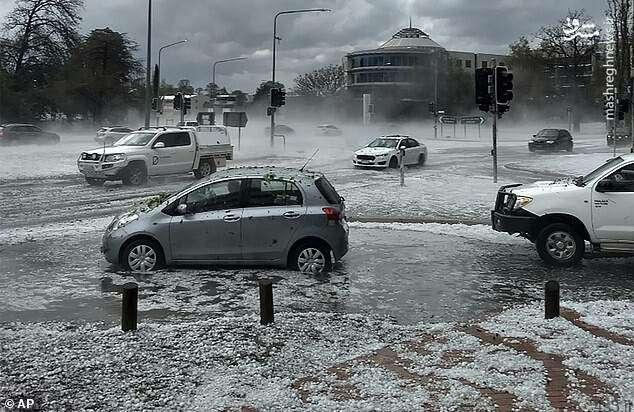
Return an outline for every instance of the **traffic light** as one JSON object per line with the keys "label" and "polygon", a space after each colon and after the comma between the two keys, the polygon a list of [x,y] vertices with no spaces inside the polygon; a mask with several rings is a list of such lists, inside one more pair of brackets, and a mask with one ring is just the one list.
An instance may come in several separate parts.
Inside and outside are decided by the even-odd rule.
{"label": "traffic light", "polygon": [[475,87],[476,103],[481,111],[488,112],[493,102],[493,68],[479,68],[475,70]]}
{"label": "traffic light", "polygon": [[510,105],[510,103],[513,99],[514,96],[512,91],[513,89],[513,74],[509,71],[507,67],[503,66],[497,66],[496,69],[497,70],[496,77],[496,95],[498,104],[503,104]]}
{"label": "traffic light", "polygon": [[629,112],[629,109],[630,103],[629,99],[621,99],[618,101],[617,108],[617,119],[620,120],[624,120],[625,118],[625,113]]}
{"label": "traffic light", "polygon": [[189,109],[190,111],[192,102],[191,101],[191,97],[185,97],[183,98],[184,108],[184,113],[187,113]]}
{"label": "traffic light", "polygon": [[434,102],[430,102],[428,103],[428,107],[429,113],[430,113],[434,115],[436,114],[435,108],[435,104]]}
{"label": "traffic light", "polygon": [[174,97],[173,106],[174,110],[181,110],[181,109],[183,102],[183,97],[181,93],[179,91]]}
{"label": "traffic light", "polygon": [[152,110],[157,111],[158,111],[158,98],[152,98],[151,104]]}
{"label": "traffic light", "polygon": [[280,107],[284,105],[285,105],[286,93],[283,89],[276,88],[272,88],[271,90],[270,99],[270,106],[273,107]]}

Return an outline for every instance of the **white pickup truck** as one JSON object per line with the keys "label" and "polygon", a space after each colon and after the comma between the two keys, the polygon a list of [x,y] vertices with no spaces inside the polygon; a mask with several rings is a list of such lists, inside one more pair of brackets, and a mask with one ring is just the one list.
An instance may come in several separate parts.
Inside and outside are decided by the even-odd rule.
{"label": "white pickup truck", "polygon": [[100,185],[107,180],[122,180],[125,185],[142,185],[151,176],[193,172],[198,179],[215,172],[217,167],[226,166],[226,160],[233,159],[233,150],[226,128],[215,126],[199,126],[195,130],[170,127],[160,127],[136,131],[119,140],[112,147],[101,147],[81,153],[77,161],[79,171],[84,175],[87,183],[91,185]]}
{"label": "white pickup truck", "polygon": [[634,154],[629,154],[611,159],[587,175],[557,180],[553,182],[538,182],[527,185],[510,185],[501,187],[498,193],[495,207],[491,214],[493,228],[497,231],[520,234],[534,243],[541,258],[548,263],[557,266],[571,266],[579,262],[585,254],[585,241],[592,245],[592,252],[600,256],[615,256],[634,255]]}

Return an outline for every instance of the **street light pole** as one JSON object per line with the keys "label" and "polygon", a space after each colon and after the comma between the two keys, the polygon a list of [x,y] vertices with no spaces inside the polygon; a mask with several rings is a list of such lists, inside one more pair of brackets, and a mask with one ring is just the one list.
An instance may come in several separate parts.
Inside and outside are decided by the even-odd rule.
{"label": "street light pole", "polygon": [[[306,9],[290,10],[279,12],[274,16],[273,42],[272,55],[272,80],[273,86],[275,83],[276,61],[276,41],[278,40],[277,35],[277,19],[280,15],[287,14],[292,14],[314,12],[331,12],[331,9],[323,8],[315,8],[311,9]],[[275,124],[275,111],[271,111],[270,138],[270,145],[272,148],[274,144]]]}
{"label": "street light pole", "polygon": [[146,79],[145,102],[145,128],[149,128],[150,124],[151,100],[151,34],[152,5],[152,0],[148,0],[148,15],[147,38],[147,47],[146,70]]}
{"label": "street light pole", "polygon": [[222,63],[241,60],[245,60],[248,58],[246,57],[234,57],[236,58],[232,58],[215,61],[212,66],[212,84],[216,85],[215,79],[216,67],[217,64]]}
{"label": "street light pole", "polygon": [[[158,73],[159,89],[157,98],[158,98],[157,104],[157,108],[161,108],[161,97],[160,88],[161,66],[161,55],[163,51],[163,50],[168,48],[179,44],[189,42],[187,41],[189,40],[185,39],[183,40],[168,44],[159,48],[158,59]],[[157,123],[158,121],[158,116],[157,118]]]}

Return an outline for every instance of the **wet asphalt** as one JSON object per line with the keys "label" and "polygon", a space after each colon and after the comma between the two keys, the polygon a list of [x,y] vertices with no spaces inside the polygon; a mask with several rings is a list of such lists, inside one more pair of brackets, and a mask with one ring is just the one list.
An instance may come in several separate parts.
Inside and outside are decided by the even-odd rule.
{"label": "wet asphalt", "polygon": [[[580,266],[569,269],[554,269],[543,265],[529,241],[479,236],[489,230],[483,225],[468,233],[439,233],[420,224],[416,230],[376,228],[353,225],[350,235],[350,251],[331,273],[317,277],[275,268],[170,268],[152,275],[132,276],[107,263],[100,254],[101,225],[139,200],[160,191],[173,192],[194,181],[191,176],[176,176],[154,179],[144,188],[129,188],[114,183],[101,188],[87,187],[80,175],[69,173],[64,175],[1,180],[0,186],[0,232],[4,233],[0,240],[0,321],[24,321],[65,320],[118,322],[120,315],[120,296],[117,286],[131,280],[140,283],[140,318],[172,321],[258,312],[257,280],[266,277],[275,280],[274,299],[277,311],[325,311],[380,314],[401,323],[466,320],[483,317],[510,305],[542,299],[544,281],[555,279],[560,281],[564,300],[632,299],[634,287],[634,258],[584,260]],[[439,171],[460,165],[465,176],[483,171],[490,163],[488,152],[480,148],[457,146],[439,151],[438,158],[427,167]],[[365,183],[375,178],[377,172],[352,169],[348,162],[336,158],[319,164],[320,169],[337,178],[338,184]],[[525,181],[553,177],[557,174],[501,167],[501,177]],[[501,148],[506,162],[520,161],[528,155],[523,146]],[[301,160],[292,156],[274,158],[279,163],[296,164]],[[597,147],[581,145],[576,151],[593,151]],[[351,214],[350,219],[373,220],[367,216]],[[486,223],[486,215],[467,223]],[[425,221],[448,221],[431,215]]]}

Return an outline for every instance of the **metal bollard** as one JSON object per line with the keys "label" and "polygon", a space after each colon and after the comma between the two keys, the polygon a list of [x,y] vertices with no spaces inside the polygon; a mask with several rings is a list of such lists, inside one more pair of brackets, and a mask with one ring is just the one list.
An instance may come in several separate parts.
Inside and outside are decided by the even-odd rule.
{"label": "metal bollard", "polygon": [[552,280],[545,283],[545,319],[550,319],[555,318],[560,316],[560,287],[557,281]]}
{"label": "metal bollard", "polygon": [[121,287],[122,291],[122,312],[121,323],[122,331],[126,332],[137,329],[137,318],[138,296],[138,285],[133,282],[128,282]]}
{"label": "metal bollard", "polygon": [[260,279],[259,282],[260,313],[260,323],[263,325],[269,324],[274,322],[273,294],[272,291],[272,281],[269,279]]}

